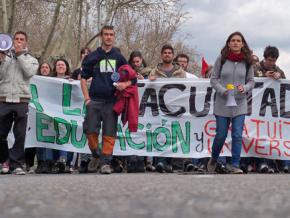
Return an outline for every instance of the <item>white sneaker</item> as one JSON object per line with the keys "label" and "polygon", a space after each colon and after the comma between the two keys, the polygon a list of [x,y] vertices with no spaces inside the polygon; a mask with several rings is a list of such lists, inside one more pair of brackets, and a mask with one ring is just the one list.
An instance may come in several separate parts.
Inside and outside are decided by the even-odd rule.
{"label": "white sneaker", "polygon": [[26,174],[24,170],[21,168],[20,167],[16,168],[16,169],[12,171],[12,174],[17,175],[25,175]]}
{"label": "white sneaker", "polygon": [[8,174],[10,172],[10,168],[8,162],[4,162],[2,165],[2,168],[1,173],[4,174]]}

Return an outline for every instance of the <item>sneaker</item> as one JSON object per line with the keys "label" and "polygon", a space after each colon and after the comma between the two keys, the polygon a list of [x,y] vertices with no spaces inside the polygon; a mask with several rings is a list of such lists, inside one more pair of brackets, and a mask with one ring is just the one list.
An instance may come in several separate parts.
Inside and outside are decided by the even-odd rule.
{"label": "sneaker", "polygon": [[268,173],[271,174],[275,173],[275,172],[274,168],[270,167],[268,169]]}
{"label": "sneaker", "polygon": [[38,161],[37,168],[36,166],[35,172],[36,174],[40,174],[43,173],[42,167],[43,168],[44,161]]}
{"label": "sneaker", "polygon": [[211,158],[210,157],[210,161],[209,159],[207,166],[207,169],[209,173],[214,173],[217,165],[217,161]]}
{"label": "sneaker", "polygon": [[240,164],[240,168],[243,172],[243,173],[247,174],[248,172],[248,166],[246,164],[242,164],[241,166]]}
{"label": "sneaker", "polygon": [[16,169],[12,171],[12,174],[17,175],[25,175],[26,174],[24,170],[21,168],[20,167],[16,168]]}
{"label": "sneaker", "polygon": [[223,164],[217,162],[216,165],[216,167],[215,172],[219,174],[226,174],[230,173],[228,167]]}
{"label": "sneaker", "polygon": [[36,169],[35,168],[35,173],[38,174],[51,173],[51,169],[50,162],[48,161],[43,161],[39,162]]}
{"label": "sneaker", "polygon": [[197,171],[201,173],[205,173],[207,170],[206,165],[205,164],[201,164],[198,169]]}
{"label": "sneaker", "polygon": [[2,169],[1,173],[3,174],[7,174],[10,173],[10,168],[8,162],[4,162],[2,165]]}
{"label": "sneaker", "polygon": [[146,168],[145,167],[146,171],[150,172],[154,172],[156,170],[154,166],[153,167],[152,163],[147,163]]}
{"label": "sneaker", "polygon": [[164,164],[161,162],[159,162],[156,166],[156,171],[160,173],[163,173],[165,169]]}
{"label": "sneaker", "polygon": [[240,168],[233,166],[228,166],[229,173],[234,174],[243,174],[243,170],[240,169]]}
{"label": "sneaker", "polygon": [[71,168],[70,166],[66,165],[65,164],[65,168],[64,173],[72,173]]}
{"label": "sneaker", "polygon": [[289,167],[288,166],[284,166],[283,169],[284,174],[285,173],[289,173]]}
{"label": "sneaker", "polygon": [[92,157],[89,163],[88,164],[87,169],[88,167],[88,172],[93,173],[97,172],[99,168],[100,164],[100,158]]}
{"label": "sneaker", "polygon": [[66,168],[66,164],[64,160],[59,160],[58,162],[57,160],[56,166],[58,169],[58,173],[65,173]]}
{"label": "sneaker", "polygon": [[197,169],[199,168],[195,165],[191,163],[189,163],[185,165],[184,170],[186,172],[190,172],[199,170]]}
{"label": "sneaker", "polygon": [[127,168],[127,173],[135,173],[136,171],[136,165],[137,161],[133,160],[129,160],[131,161],[128,161]]}
{"label": "sneaker", "polygon": [[111,174],[112,173],[112,169],[110,165],[106,164],[104,164],[100,169],[100,173],[103,174]]}
{"label": "sneaker", "polygon": [[81,161],[79,169],[79,173],[88,173],[88,162],[86,161]]}
{"label": "sneaker", "polygon": [[250,172],[255,172],[255,170],[252,164],[249,164],[247,168],[247,171]]}
{"label": "sneaker", "polygon": [[258,172],[261,173],[268,173],[269,169],[268,165],[264,163],[260,165]]}
{"label": "sneaker", "polygon": [[123,164],[121,160],[117,158],[113,158],[111,162],[111,167],[113,171],[113,172],[118,173],[124,172],[123,171],[124,169]]}
{"label": "sneaker", "polygon": [[34,168],[32,167],[30,167],[27,172],[29,174],[34,174],[35,172]]}
{"label": "sneaker", "polygon": [[165,172],[168,173],[173,173],[173,168],[171,164],[166,164],[164,168]]}

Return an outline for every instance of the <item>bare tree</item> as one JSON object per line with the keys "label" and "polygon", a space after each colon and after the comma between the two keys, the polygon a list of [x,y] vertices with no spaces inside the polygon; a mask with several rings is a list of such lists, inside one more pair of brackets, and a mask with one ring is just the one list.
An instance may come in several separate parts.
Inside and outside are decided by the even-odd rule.
{"label": "bare tree", "polygon": [[1,19],[0,26],[0,32],[11,32],[13,25],[14,17],[14,13],[16,0],[11,0],[9,1],[5,0],[1,0],[0,3],[0,9],[1,7],[0,14]]}
{"label": "bare tree", "polygon": [[[64,57],[69,60],[74,68],[79,62],[79,53],[81,47],[87,45],[91,48],[95,48],[99,44],[98,37],[100,29],[103,25],[114,25],[117,33],[117,44],[125,56],[128,56],[132,50],[139,50],[143,53],[146,60],[153,65],[158,62],[160,53],[161,46],[166,43],[172,43],[177,50],[182,49],[187,47],[181,38],[174,38],[185,15],[182,11],[181,0],[74,0],[9,0],[0,0],[1,4],[9,2],[9,5],[6,4],[6,10],[9,32],[21,29],[25,31],[29,34],[30,50],[43,61],[46,60],[52,61],[59,57]],[[1,32],[4,21],[0,22]],[[0,16],[3,17],[3,10],[0,10]],[[195,51],[188,49],[188,53]]]}
{"label": "bare tree", "polygon": [[55,30],[56,26],[60,11],[61,3],[62,5],[62,0],[57,0],[56,6],[54,12],[53,19],[51,25],[50,31],[47,38],[46,42],[41,53],[40,60],[42,61],[43,59],[46,55],[48,48],[50,45],[53,37],[55,33]]}

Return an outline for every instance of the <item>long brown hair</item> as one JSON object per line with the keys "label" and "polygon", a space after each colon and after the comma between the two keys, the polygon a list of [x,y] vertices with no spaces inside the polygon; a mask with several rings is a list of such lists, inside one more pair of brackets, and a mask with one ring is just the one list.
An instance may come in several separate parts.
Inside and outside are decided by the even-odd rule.
{"label": "long brown hair", "polygon": [[244,45],[241,50],[241,54],[242,52],[245,58],[245,62],[250,65],[252,65],[252,52],[249,47],[244,37],[241,32],[237,31],[232,33],[231,33],[227,39],[225,45],[221,51],[221,62],[224,63],[225,63],[226,60],[229,53],[230,53],[230,48],[229,50],[228,44],[232,38],[232,37],[236,35],[240,36]]}

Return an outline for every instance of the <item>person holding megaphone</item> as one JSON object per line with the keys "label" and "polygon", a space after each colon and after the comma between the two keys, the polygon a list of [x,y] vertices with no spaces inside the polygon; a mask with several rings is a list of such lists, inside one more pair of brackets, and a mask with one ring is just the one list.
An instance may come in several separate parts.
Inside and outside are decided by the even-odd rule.
{"label": "person holding megaphone", "polygon": [[231,134],[232,138],[232,153],[231,164],[228,168],[229,172],[235,174],[240,174],[244,172],[240,168],[240,157],[242,145],[242,134],[245,117],[247,113],[247,92],[251,91],[254,87],[254,73],[252,63],[251,51],[242,33],[238,32],[230,33],[225,45],[221,51],[221,55],[217,58],[211,75],[210,82],[216,93],[216,97],[214,105],[214,114],[216,118],[216,133],[212,147],[212,154],[207,166],[208,172],[215,172],[217,165],[217,161],[227,136],[230,123],[232,128]]}
{"label": "person holding megaphone", "polygon": [[[19,31],[14,34],[13,42],[9,43],[9,38],[1,36],[0,41],[1,48],[0,57],[0,148],[2,152],[0,152],[0,161],[3,162],[1,173],[5,174],[8,173],[12,173],[18,175],[24,175],[25,171],[23,170],[24,158],[24,146],[26,131],[28,112],[28,106],[30,99],[30,80],[36,73],[39,65],[37,60],[28,53],[27,46],[27,35],[24,31]],[[12,148],[8,150],[8,144],[7,139],[8,133],[12,128],[15,140]],[[9,48],[11,43],[13,43],[13,48]],[[10,55],[6,53],[9,50]]]}

